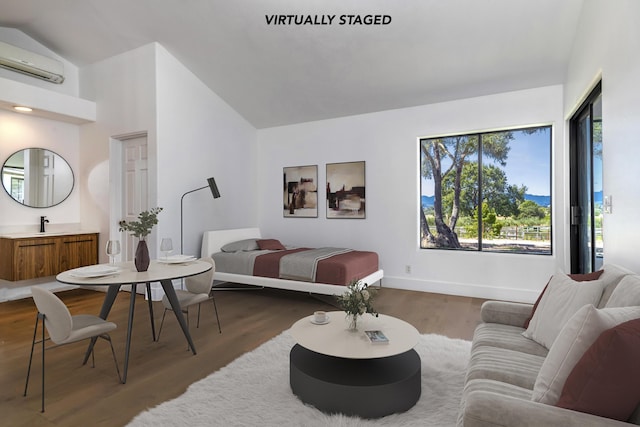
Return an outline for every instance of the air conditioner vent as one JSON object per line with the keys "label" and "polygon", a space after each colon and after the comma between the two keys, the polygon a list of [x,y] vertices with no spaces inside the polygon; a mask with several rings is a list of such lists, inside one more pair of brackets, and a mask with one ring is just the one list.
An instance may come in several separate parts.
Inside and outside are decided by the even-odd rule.
{"label": "air conditioner vent", "polygon": [[62,62],[6,43],[0,41],[0,67],[54,83],[60,84],[64,81],[63,68]]}

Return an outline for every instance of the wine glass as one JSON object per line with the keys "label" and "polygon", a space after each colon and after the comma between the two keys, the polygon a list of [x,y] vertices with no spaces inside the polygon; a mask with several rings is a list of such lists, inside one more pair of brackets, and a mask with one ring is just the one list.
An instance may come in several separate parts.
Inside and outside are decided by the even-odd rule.
{"label": "wine glass", "polygon": [[113,264],[115,263],[115,256],[117,256],[121,251],[120,241],[118,240],[109,240],[106,245],[106,252],[107,254],[110,258],[110,263]]}
{"label": "wine glass", "polygon": [[172,239],[170,238],[162,238],[160,247],[160,251],[164,253],[164,258],[167,259],[169,254],[173,251]]}

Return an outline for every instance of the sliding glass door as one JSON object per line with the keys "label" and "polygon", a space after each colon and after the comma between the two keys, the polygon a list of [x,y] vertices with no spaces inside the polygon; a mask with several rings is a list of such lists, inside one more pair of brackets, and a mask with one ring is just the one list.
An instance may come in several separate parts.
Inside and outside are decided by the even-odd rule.
{"label": "sliding glass door", "polygon": [[571,165],[571,272],[576,273],[587,273],[600,269],[604,261],[604,248],[602,228],[603,205],[602,154],[603,143],[602,132],[602,101],[601,84],[599,83],[578,111],[572,118],[570,122],[571,134],[570,147]]}

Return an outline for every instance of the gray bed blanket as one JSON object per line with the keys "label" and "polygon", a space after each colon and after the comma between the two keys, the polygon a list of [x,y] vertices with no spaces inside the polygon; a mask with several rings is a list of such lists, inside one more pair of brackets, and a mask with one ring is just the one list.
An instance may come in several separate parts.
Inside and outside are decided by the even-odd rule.
{"label": "gray bed blanket", "polygon": [[305,251],[289,254],[282,257],[280,261],[279,278],[285,279],[312,282],[316,281],[317,262],[335,255],[351,252],[353,249],[324,247],[324,248],[312,249]]}
{"label": "gray bed blanket", "polygon": [[246,275],[253,275],[255,260],[257,256],[271,252],[268,250],[258,250],[254,251],[242,251],[229,253],[221,252],[212,255],[216,265],[216,270],[222,272]]}

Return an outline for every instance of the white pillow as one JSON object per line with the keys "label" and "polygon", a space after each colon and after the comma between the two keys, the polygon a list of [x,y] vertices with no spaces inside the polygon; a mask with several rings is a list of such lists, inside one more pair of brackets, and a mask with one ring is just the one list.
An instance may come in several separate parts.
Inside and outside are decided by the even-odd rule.
{"label": "white pillow", "polygon": [[552,277],[526,330],[522,335],[537,342],[549,350],[560,331],[569,319],[582,307],[589,304],[596,305],[600,299],[604,288],[604,282],[600,280],[576,282],[564,273],[557,273]]}
{"label": "white pillow", "polygon": [[640,276],[636,275],[628,275],[623,277],[613,291],[605,306],[606,307],[617,307],[640,306]]}
{"label": "white pillow", "polygon": [[542,365],[535,382],[532,395],[532,401],[553,405],[557,404],[568,376],[584,354],[603,332],[620,324],[640,317],[640,307],[630,307],[597,309],[592,305],[587,305],[580,309],[567,323],[559,334]]}

